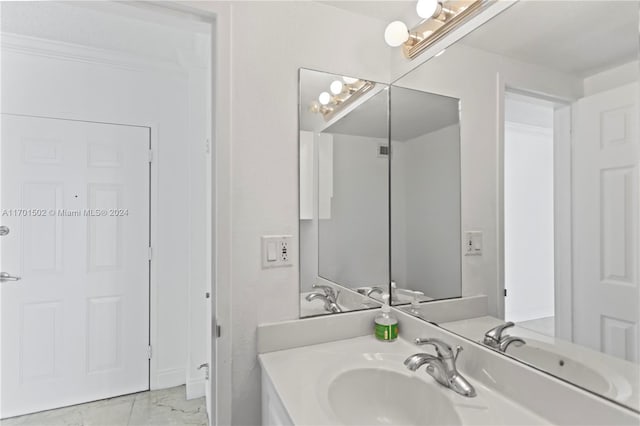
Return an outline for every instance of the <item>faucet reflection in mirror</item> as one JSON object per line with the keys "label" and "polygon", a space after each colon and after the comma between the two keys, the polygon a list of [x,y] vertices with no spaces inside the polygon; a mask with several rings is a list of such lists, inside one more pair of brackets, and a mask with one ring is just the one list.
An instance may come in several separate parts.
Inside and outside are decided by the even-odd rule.
{"label": "faucet reflection in mirror", "polygon": [[483,343],[488,346],[501,352],[506,352],[507,348],[512,344],[519,346],[527,343],[521,338],[508,335],[503,335],[504,330],[515,325],[512,321],[507,323],[497,326],[486,332],[484,338]]}
{"label": "faucet reflection in mirror", "polygon": [[329,286],[314,284],[313,287],[322,290],[322,293],[318,292],[313,292],[308,294],[305,298],[307,301],[311,302],[314,300],[320,300],[324,303],[324,307],[327,312],[337,313],[342,312],[342,308],[338,305],[337,301],[340,294],[341,290],[335,290]]}

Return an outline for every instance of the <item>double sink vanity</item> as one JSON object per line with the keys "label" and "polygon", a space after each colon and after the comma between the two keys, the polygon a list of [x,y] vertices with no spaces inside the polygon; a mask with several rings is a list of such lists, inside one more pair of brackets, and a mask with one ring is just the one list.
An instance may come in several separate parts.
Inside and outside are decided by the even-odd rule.
{"label": "double sink vanity", "polygon": [[[259,326],[258,347],[263,389],[263,423],[271,425],[636,425],[640,424],[640,255],[638,104],[638,2],[526,2],[486,2],[491,18],[390,84],[303,68],[299,70],[299,160],[300,320]],[[382,343],[374,337],[374,316],[387,303],[399,320],[399,339]],[[584,38],[601,41],[584,51]]]}
{"label": "double sink vanity", "polygon": [[[501,356],[491,349],[470,343],[462,338],[398,310],[401,337],[395,342],[379,342],[370,330],[376,310],[303,320],[261,325],[258,331],[259,362],[262,368],[262,400],[263,424],[268,425],[541,425],[549,424],[576,425],[637,425],[640,419],[636,414],[604,399],[506,357]],[[428,370],[439,358],[455,368],[455,373],[470,385],[472,394],[439,383]],[[451,347],[452,354],[440,347],[437,352],[432,345],[416,344],[416,339],[426,339]],[[416,367],[414,372],[407,366],[413,363]],[[463,348],[456,356],[456,347]],[[456,310],[450,305],[446,311]]]}

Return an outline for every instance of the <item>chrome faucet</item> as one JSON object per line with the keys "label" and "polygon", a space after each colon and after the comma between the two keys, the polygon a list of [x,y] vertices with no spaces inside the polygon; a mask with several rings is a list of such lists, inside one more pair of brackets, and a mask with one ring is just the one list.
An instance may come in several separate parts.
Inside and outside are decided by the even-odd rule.
{"label": "chrome faucet", "polygon": [[321,289],[327,297],[331,299],[333,302],[337,301],[337,298],[340,292],[340,290],[336,291],[333,287],[326,285],[317,284],[313,284],[312,287],[316,289]]}
{"label": "chrome faucet", "polygon": [[513,322],[507,322],[489,330],[485,334],[483,342],[486,345],[501,352],[505,352],[510,345],[514,343],[518,346],[520,346],[526,343],[522,338],[507,335],[503,335],[504,330],[515,325]]}
{"label": "chrome faucet", "polygon": [[319,289],[323,291],[322,293],[318,292],[311,293],[307,295],[305,299],[310,302],[314,300],[322,300],[324,303],[324,308],[327,312],[338,313],[343,311],[337,303],[337,299],[340,293],[340,290],[336,290],[329,286],[325,285],[313,284],[312,287]]}
{"label": "chrome faucet", "polygon": [[450,346],[441,340],[434,338],[417,338],[414,342],[418,345],[430,345],[434,346],[436,352],[436,356],[430,354],[422,353],[415,354],[409,357],[404,361],[404,365],[411,371],[415,371],[422,366],[426,364],[426,370],[437,382],[461,395],[468,397],[472,397],[476,396],[476,392],[473,386],[457,371],[456,364],[457,357],[462,350],[462,346],[456,346],[455,356]]}
{"label": "chrome faucet", "polygon": [[490,342],[499,342],[505,329],[512,327],[515,325],[513,322],[507,322],[491,329],[485,333],[484,343],[489,345]]}

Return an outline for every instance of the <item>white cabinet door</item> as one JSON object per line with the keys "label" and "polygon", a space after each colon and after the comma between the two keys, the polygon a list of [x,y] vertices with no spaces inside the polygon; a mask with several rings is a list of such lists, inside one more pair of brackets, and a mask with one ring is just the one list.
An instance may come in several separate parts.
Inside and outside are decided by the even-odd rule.
{"label": "white cabinet door", "polygon": [[631,361],[638,361],[638,325],[639,319],[638,260],[639,222],[638,198],[640,189],[638,171],[639,149],[637,125],[638,110],[637,106],[638,92],[636,83],[581,99],[574,105],[573,148],[573,272],[574,342]]}
{"label": "white cabinet door", "polygon": [[0,282],[1,312],[1,395],[0,414],[3,418],[149,389],[149,346],[149,129],[145,128],[7,115],[2,115],[0,224],[10,227],[10,234],[0,238],[2,248],[1,271],[21,276],[21,281]]}

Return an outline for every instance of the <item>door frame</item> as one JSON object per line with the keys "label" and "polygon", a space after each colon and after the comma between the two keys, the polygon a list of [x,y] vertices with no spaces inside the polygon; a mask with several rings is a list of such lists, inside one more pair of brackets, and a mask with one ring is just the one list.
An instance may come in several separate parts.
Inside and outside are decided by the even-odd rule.
{"label": "door frame", "polygon": [[[563,122],[561,126],[568,126],[568,136],[558,137],[557,130],[558,126],[554,123],[554,265],[555,309],[558,313],[560,304],[565,310],[568,306],[568,312],[563,315],[563,321],[572,321],[572,313],[571,306],[572,302],[571,239],[571,195],[572,141],[570,136],[571,126],[571,117],[570,110],[573,100],[559,97],[511,84],[501,73],[497,75],[497,165],[497,182],[498,186],[497,207],[497,267],[498,281],[497,290],[495,294],[498,318],[505,319],[505,239],[504,216],[504,172],[505,160],[504,156],[505,144],[505,97],[508,92],[517,93],[555,103],[558,112],[558,107],[569,108],[568,123]],[[558,235],[555,227],[555,223],[569,224],[568,231]],[[563,277],[568,280],[568,284],[563,286],[559,292],[558,277]],[[565,171],[563,179],[557,179],[561,170]]]}
{"label": "door frame", "polygon": [[[209,283],[212,317],[208,319],[212,331],[211,340],[210,379],[208,383],[210,393],[213,397],[207,412],[214,417],[209,419],[211,426],[232,424],[232,337],[231,304],[232,261],[230,249],[232,238],[231,187],[231,159],[232,117],[229,105],[231,105],[232,59],[232,7],[230,2],[202,2],[170,0],[165,2],[148,2],[145,6],[162,8],[169,13],[173,12],[190,15],[211,25],[211,83],[209,88],[210,104],[210,155],[208,159],[209,175],[210,179],[207,183],[211,209],[209,216],[210,256],[208,268],[210,275]],[[219,334],[216,327],[221,327]]]}

